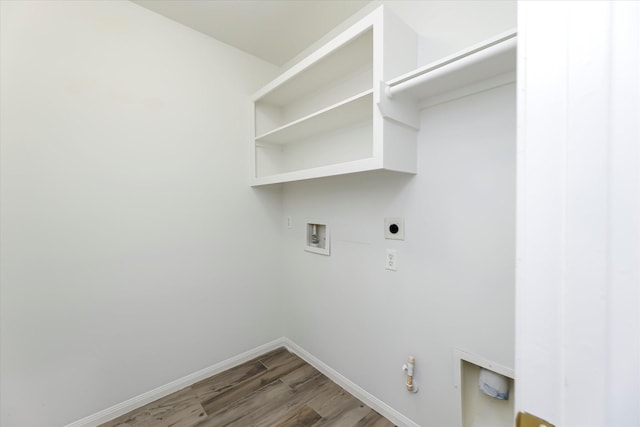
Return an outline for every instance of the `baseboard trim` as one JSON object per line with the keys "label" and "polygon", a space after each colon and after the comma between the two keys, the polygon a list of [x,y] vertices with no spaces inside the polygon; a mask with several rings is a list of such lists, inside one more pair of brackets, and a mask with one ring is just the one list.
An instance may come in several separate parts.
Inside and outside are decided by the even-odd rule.
{"label": "baseboard trim", "polygon": [[69,424],[64,427],[94,427],[125,414],[131,411],[184,388],[204,379],[246,362],[267,352],[286,345],[287,340],[282,337],[205,368],[181,378],[142,394]]}
{"label": "baseboard trim", "polygon": [[398,426],[403,427],[420,427],[419,425],[360,387],[286,337],[282,337],[210,366],[161,386],[67,425],[64,427],[94,427],[111,420],[209,377],[246,362],[272,350],[283,346],[310,364],[336,383]]}
{"label": "baseboard trim", "polygon": [[399,427],[420,427],[419,425],[396,410],[357,385],[292,341],[285,337],[282,342],[286,348],[300,357],[350,393]]}

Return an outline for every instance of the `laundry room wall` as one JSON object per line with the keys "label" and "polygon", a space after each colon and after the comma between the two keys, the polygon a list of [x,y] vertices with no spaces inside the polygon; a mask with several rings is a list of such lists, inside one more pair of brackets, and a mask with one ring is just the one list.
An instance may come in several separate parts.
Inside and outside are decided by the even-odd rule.
{"label": "laundry room wall", "polygon": [[[515,83],[509,84],[426,108],[421,113],[421,127],[418,137],[418,173],[414,175],[374,172],[284,184],[283,195],[284,216],[291,216],[292,228],[285,230],[285,267],[290,305],[295,312],[286,333],[293,341],[363,389],[421,425],[455,426],[460,422],[459,392],[454,386],[455,369],[454,351],[461,350],[513,369],[514,361],[514,313],[516,128]],[[386,4],[421,34],[421,62],[433,61],[437,51],[442,57],[516,26],[515,2],[393,2]],[[327,221],[331,231],[331,255],[325,256],[305,251],[305,219]],[[415,395],[406,391],[401,367],[409,355],[416,356],[416,378],[421,389]],[[384,240],[384,217],[402,217],[405,223],[405,240]],[[385,270],[386,249],[397,249],[397,271]]]}
{"label": "laundry room wall", "polygon": [[61,426],[119,403],[281,336],[280,287],[280,201],[278,188],[255,192],[249,186],[250,94],[275,75],[278,68],[129,2],[43,1],[39,2],[1,2],[1,135],[2,187],[1,366],[2,426]]}

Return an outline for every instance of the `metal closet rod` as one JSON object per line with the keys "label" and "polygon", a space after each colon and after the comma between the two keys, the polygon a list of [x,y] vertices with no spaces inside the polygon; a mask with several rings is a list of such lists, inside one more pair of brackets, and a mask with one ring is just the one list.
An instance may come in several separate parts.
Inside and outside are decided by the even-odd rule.
{"label": "metal closet rod", "polygon": [[511,33],[491,42],[452,57],[434,65],[421,69],[415,73],[388,84],[386,88],[386,95],[390,98],[394,95],[409,90],[430,80],[466,67],[475,63],[491,58],[516,47],[516,33]]}

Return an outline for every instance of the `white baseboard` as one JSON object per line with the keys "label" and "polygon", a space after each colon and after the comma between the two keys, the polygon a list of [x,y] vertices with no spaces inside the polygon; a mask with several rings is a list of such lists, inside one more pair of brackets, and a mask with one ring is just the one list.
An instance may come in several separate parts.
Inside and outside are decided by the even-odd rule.
{"label": "white baseboard", "polygon": [[280,347],[285,346],[285,338],[279,338],[273,341],[257,347],[198,371],[147,392],[89,416],[69,424],[64,427],[94,427],[118,417],[147,404],[180,390],[202,380],[248,361],[263,354]]}
{"label": "white baseboard", "polygon": [[283,346],[293,353],[297,355],[360,400],[400,427],[420,427],[419,425],[352,382],[286,337],[282,337],[275,340],[176,380],[89,416],[69,424],[64,427],[94,427],[111,420],[209,377],[246,362],[272,350]]}
{"label": "white baseboard", "polygon": [[400,427],[420,427],[418,424],[394,409],[379,399],[369,393],[302,348],[288,338],[283,338],[284,346],[290,351],[294,353],[321,372],[344,389],[392,422]]}

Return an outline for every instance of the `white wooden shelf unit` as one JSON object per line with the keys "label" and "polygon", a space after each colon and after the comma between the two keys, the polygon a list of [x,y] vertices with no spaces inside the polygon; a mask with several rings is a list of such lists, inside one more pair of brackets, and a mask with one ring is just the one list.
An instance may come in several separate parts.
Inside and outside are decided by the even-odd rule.
{"label": "white wooden shelf unit", "polygon": [[416,173],[416,146],[415,131],[394,121],[384,119],[377,106],[382,96],[380,82],[405,73],[416,67],[417,49],[417,37],[404,23],[383,6],[377,9],[282,74],[254,95],[254,125],[252,182],[254,186],[380,169],[385,169],[408,173]]}

